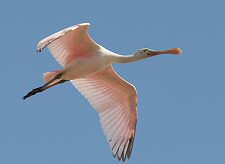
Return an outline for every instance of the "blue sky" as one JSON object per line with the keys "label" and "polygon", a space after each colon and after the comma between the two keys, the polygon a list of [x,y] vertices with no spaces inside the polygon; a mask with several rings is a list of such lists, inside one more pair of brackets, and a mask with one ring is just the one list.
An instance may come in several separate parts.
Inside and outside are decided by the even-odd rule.
{"label": "blue sky", "polygon": [[225,162],[225,72],[225,35],[224,10],[225,0],[210,1],[190,0],[186,1],[172,0],[148,0],[126,1],[116,0],[112,1],[86,0],[79,1],[75,0],[53,1],[47,0],[31,1],[27,0],[13,1],[0,0],[0,7],[1,24],[0,29],[0,42],[1,58],[0,62],[1,76],[0,85],[1,89],[0,96],[1,105],[0,112],[0,164],[35,164],[107,163],[120,163],[112,157],[111,151],[100,126],[98,115],[74,87],[69,83],[53,88],[24,101],[21,98],[30,90],[43,84],[42,73],[61,68],[47,50],[40,54],[35,52],[38,41],[51,34],[69,26],[84,22],[91,22],[90,35],[95,41],[108,49],[121,54],[130,54],[139,49],[145,47],[153,49],[165,49],[175,47],[181,47],[184,53],[180,56],[164,55],[130,64],[114,64],[116,71],[124,78],[136,86],[139,94],[139,116],[133,152],[131,158],[127,163],[178,164],[221,164]]}

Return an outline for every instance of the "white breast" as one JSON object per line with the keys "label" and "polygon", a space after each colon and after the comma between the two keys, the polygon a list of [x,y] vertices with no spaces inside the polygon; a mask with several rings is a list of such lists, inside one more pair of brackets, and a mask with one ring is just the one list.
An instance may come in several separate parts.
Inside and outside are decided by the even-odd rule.
{"label": "white breast", "polygon": [[64,68],[65,73],[64,74],[62,77],[62,79],[67,80],[72,80],[80,78],[86,77],[99,71],[105,68],[111,64],[108,59],[107,61],[107,55],[106,55],[100,51],[97,54],[90,57],[78,59],[73,62],[69,65]]}

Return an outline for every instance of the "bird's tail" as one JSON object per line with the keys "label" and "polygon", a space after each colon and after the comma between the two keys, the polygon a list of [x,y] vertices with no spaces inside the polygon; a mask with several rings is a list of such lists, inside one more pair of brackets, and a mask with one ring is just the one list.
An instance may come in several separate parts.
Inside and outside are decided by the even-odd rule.
{"label": "bird's tail", "polygon": [[[53,79],[56,75],[60,73],[60,72],[58,69],[57,71],[47,72],[43,74],[43,78],[46,83]],[[51,84],[56,83],[62,79],[58,79],[56,80]]]}

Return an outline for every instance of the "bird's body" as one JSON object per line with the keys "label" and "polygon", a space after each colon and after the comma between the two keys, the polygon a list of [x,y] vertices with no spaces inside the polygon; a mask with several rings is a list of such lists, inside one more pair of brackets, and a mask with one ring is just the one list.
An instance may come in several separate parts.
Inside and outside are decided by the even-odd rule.
{"label": "bird's body", "polygon": [[65,71],[65,75],[64,73],[61,78],[66,80],[70,80],[82,78],[86,77],[92,74],[94,74],[109,66],[111,64],[110,59],[110,52],[108,55],[104,50],[103,52],[103,47],[99,47],[97,51],[96,51],[91,54],[88,54],[91,56],[85,57],[81,57],[75,60],[68,65],[62,70]]}
{"label": "bird's body", "polygon": [[90,25],[87,23],[77,25],[72,26],[56,33],[44,39],[38,43],[37,51],[41,51],[47,46],[55,58],[64,67],[60,70],[44,73],[44,79],[46,84],[29,92],[23,99],[25,99],[35,94],[43,91],[51,87],[65,82],[70,80],[79,91],[84,95],[99,114],[102,126],[113,153],[114,157],[116,156],[124,161],[126,158],[130,158],[136,130],[136,126],[138,114],[137,109],[137,92],[134,86],[120,77],[114,70],[111,63],[128,63],[144,59],[161,54],[165,54],[169,53],[177,55],[182,51],[178,48],[162,51],[156,51],[145,48],[146,49],[141,49],[132,55],[125,56],[114,53],[95,43],[88,34],[88,29]]}

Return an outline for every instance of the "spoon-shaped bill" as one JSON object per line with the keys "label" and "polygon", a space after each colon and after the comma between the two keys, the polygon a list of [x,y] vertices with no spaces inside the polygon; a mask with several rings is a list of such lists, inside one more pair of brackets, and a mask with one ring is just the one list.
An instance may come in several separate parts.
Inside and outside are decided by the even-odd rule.
{"label": "spoon-shaped bill", "polygon": [[179,48],[173,48],[171,49],[159,51],[154,51],[154,55],[165,54],[169,54],[178,55],[182,53],[182,50]]}

